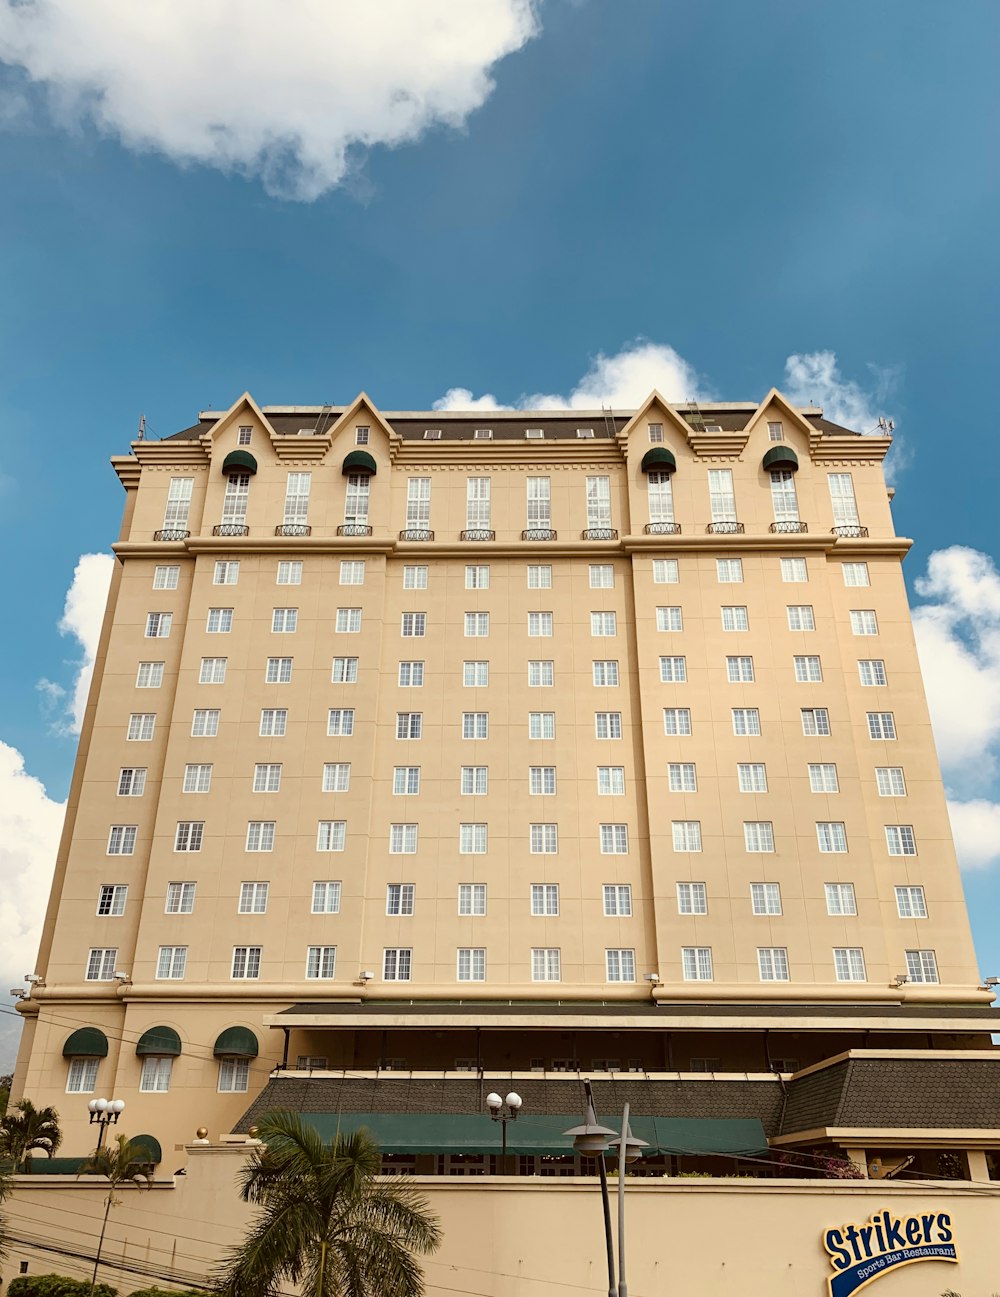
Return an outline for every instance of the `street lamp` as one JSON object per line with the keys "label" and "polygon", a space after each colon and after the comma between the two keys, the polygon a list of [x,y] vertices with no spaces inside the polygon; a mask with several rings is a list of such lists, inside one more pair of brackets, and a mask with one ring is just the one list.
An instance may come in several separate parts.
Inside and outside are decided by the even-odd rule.
{"label": "street lamp", "polygon": [[118,1122],[119,1118],[125,1107],[125,1101],[118,1099],[109,1100],[102,1097],[89,1101],[88,1106],[90,1124],[98,1123],[99,1127],[99,1133],[97,1147],[98,1151],[102,1148],[109,1126]]}
{"label": "street lamp", "polygon": [[486,1103],[490,1114],[491,1120],[500,1122],[502,1126],[502,1165],[505,1174],[507,1170],[507,1123],[512,1120],[516,1120],[518,1116],[523,1103],[522,1099],[517,1093],[512,1091],[503,1100],[498,1093],[492,1092],[486,1096]]}
{"label": "street lamp", "polygon": [[[608,1297],[627,1297],[628,1291],[625,1273],[624,1197],[625,1165],[637,1161],[647,1143],[632,1136],[629,1126],[630,1105],[625,1102],[620,1136],[597,1122],[590,1079],[584,1081],[587,1104],[584,1124],[563,1133],[574,1137],[574,1150],[579,1153],[597,1157],[603,1203],[608,1269]],[[618,1283],[616,1288],[615,1277],[614,1248],[611,1225],[611,1217],[604,1152],[617,1145],[618,1174]]]}

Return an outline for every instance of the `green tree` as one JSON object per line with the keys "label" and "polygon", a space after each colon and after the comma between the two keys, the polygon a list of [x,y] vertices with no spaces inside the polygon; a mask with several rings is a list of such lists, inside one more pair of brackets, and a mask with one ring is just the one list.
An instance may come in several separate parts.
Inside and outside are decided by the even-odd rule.
{"label": "green tree", "polygon": [[118,1134],[112,1141],[102,1147],[98,1147],[92,1155],[81,1164],[77,1175],[102,1175],[108,1180],[109,1186],[91,1283],[91,1292],[95,1289],[97,1276],[110,1209],[121,1201],[116,1192],[125,1182],[133,1182],[141,1187],[151,1188],[152,1165],[148,1160],[148,1149],[144,1143],[131,1140],[124,1134]]}
{"label": "green tree", "polygon": [[62,1141],[58,1111],[51,1107],[36,1108],[30,1100],[22,1099],[6,1111],[0,1122],[0,1157],[16,1170],[22,1166],[31,1150],[42,1150],[49,1158],[54,1155]]}
{"label": "green tree", "polygon": [[327,1143],[296,1114],[275,1111],[259,1122],[260,1147],[253,1151],[239,1178],[241,1197],[261,1209],[242,1244],[233,1249],[218,1271],[217,1290],[224,1297],[275,1297],[283,1280],[300,1286],[313,1297],[419,1297],[424,1291],[423,1275],[414,1254],[427,1254],[439,1247],[441,1235],[437,1220],[429,1212],[425,1200],[405,1178],[379,1179],[381,1160],[378,1146],[365,1129]]}

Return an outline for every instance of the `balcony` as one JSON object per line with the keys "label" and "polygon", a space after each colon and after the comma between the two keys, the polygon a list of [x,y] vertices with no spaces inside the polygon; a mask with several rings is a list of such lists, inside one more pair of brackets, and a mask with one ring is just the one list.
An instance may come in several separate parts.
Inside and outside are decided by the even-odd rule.
{"label": "balcony", "polygon": [[805,522],[797,520],[783,520],[770,523],[769,532],[777,534],[803,534],[808,532],[808,527]]}
{"label": "balcony", "polygon": [[555,541],[557,538],[557,530],[547,527],[530,527],[522,530],[521,535],[522,541]]}
{"label": "balcony", "polygon": [[591,541],[614,541],[618,539],[618,530],[610,527],[592,527],[584,530],[581,534],[581,539]]}
{"label": "balcony", "polygon": [[465,542],[486,542],[495,540],[495,530],[487,528],[469,528],[460,531],[460,541]]}
{"label": "balcony", "polygon": [[174,528],[165,528],[153,532],[153,537],[154,541],[159,542],[182,541],[190,537],[190,531],[186,529]]}
{"label": "balcony", "polygon": [[706,534],[729,535],[742,534],[746,531],[743,523],[732,520],[710,522],[706,528]]}
{"label": "balcony", "polygon": [[831,527],[831,534],[844,538],[867,538],[869,534],[867,527],[856,524],[842,525]]}
{"label": "balcony", "polygon": [[339,525],[336,530],[337,537],[370,537],[373,532],[372,526],[367,524],[355,522]]}
{"label": "balcony", "polygon": [[435,535],[434,531],[426,528],[414,527],[409,527],[399,531],[399,541],[422,542],[430,542],[434,541]]}
{"label": "balcony", "polygon": [[276,537],[307,537],[311,535],[311,526],[303,523],[284,523],[276,526],[274,533]]}
{"label": "balcony", "polygon": [[213,536],[224,537],[244,537],[249,535],[249,528],[246,524],[234,523],[222,523],[214,526],[212,532]]}
{"label": "balcony", "polygon": [[674,522],[661,521],[659,522],[652,522],[645,524],[644,533],[648,535],[677,535],[681,534],[681,524]]}

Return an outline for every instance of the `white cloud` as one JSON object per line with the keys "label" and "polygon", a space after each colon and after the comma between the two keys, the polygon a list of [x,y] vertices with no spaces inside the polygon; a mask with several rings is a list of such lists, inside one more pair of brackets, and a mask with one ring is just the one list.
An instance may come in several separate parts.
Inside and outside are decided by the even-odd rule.
{"label": "white cloud", "polygon": [[986,868],[1000,860],[1000,804],[983,799],[975,799],[965,802],[949,801],[948,807],[958,858],[964,868],[974,870]]}
{"label": "white cloud", "polygon": [[370,0],[354,4],[322,0],[91,0],[0,0],[0,60],[19,66],[48,89],[54,114],[68,125],[89,122],[136,150],[155,150],[180,163],[197,163],[259,177],[272,195],[310,201],[342,181],[351,168],[351,153],[377,145],[395,146],[414,141],[435,125],[459,127],[492,93],[491,69],[498,60],[522,47],[538,30],[535,0]]}
{"label": "white cloud", "polygon": [[75,735],[80,732],[90,686],[114,561],[109,554],[87,554],[80,557],[75,569],[72,583],[67,593],[63,615],[59,623],[59,633],[75,637],[83,650],[83,659],[77,663],[78,669],[71,696],[62,685],[45,679],[38,682],[38,688],[45,698],[49,708],[58,714],[56,727],[59,732]]}
{"label": "white cloud", "polygon": [[840,372],[835,352],[827,351],[791,355],[786,359],[784,392],[795,404],[821,406],[827,419],[861,433],[868,433],[876,428],[881,411],[875,406],[875,394],[865,390],[855,381],[844,377]]}

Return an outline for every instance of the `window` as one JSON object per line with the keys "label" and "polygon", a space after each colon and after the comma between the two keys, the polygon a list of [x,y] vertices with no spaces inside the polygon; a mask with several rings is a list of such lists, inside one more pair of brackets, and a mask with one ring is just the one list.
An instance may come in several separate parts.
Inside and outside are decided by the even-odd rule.
{"label": "window", "polygon": [[346,822],[341,820],[335,821],[319,821],[317,829],[317,837],[316,850],[323,852],[335,852],[344,850],[346,838]]}
{"label": "window", "polygon": [[348,525],[354,524],[363,526],[367,524],[368,518],[371,477],[365,473],[354,473],[348,475],[345,500],[344,522]]}
{"label": "window", "polygon": [[488,612],[465,612],[464,617],[464,632],[466,637],[487,637],[489,633],[489,620],[490,616]]}
{"label": "window", "polygon": [[306,526],[308,515],[308,509],[311,487],[311,472],[288,472],[284,505],[283,522],[285,526]]}
{"label": "window", "polygon": [[476,981],[481,982],[486,980],[486,952],[484,948],[458,948],[457,953],[457,971],[456,975],[458,981]]}
{"label": "window", "polygon": [[412,950],[408,948],[385,948],[383,956],[383,981],[411,981],[412,957]]}
{"label": "window", "polygon": [[851,473],[828,473],[828,482],[833,512],[834,527],[858,526],[859,520]]}
{"label": "window", "polygon": [[549,740],[555,738],[555,712],[530,712],[528,725],[529,731],[529,739],[536,740]]}
{"label": "window", "polygon": [[553,612],[528,612],[528,637],[551,637],[553,633]]}
{"label": "window", "polygon": [[800,710],[803,734],[807,736],[829,736],[831,732],[828,708],[804,708]]}
{"label": "window", "polygon": [[408,854],[417,852],[418,836],[418,825],[414,823],[396,823],[390,825],[389,842],[389,853],[394,854]]}
{"label": "window", "polygon": [[173,1060],[171,1056],[144,1056],[142,1063],[139,1088],[140,1092],[153,1092],[164,1093],[169,1091]]}
{"label": "window", "polygon": [[678,882],[676,886],[677,904],[678,913],[684,915],[703,915],[708,913],[706,884],[702,882]]}
{"label": "window", "polygon": [[554,662],[549,660],[528,661],[528,687],[554,687]]}
{"label": "window", "polygon": [[588,571],[589,589],[614,588],[614,568],[612,564],[589,564]]}
{"label": "window", "polygon": [[481,916],[486,914],[486,908],[487,892],[485,883],[465,883],[458,886],[458,914],[464,916]]}
{"label": "window", "polygon": [[397,712],[396,717],[396,739],[416,740],[422,738],[422,713],[410,712]]}
{"label": "window", "polygon": [[727,678],[729,682],[754,682],[753,658],[749,656],[727,656],[726,660],[727,666]]}
{"label": "window", "polygon": [[825,894],[827,913],[831,916],[855,916],[858,912],[855,891],[853,883],[825,883]]}
{"label": "window", "polygon": [[742,559],[737,558],[716,559],[717,579],[718,583],[743,583]]}
{"label": "window", "polygon": [[224,683],[226,674],[228,658],[223,657],[217,658],[202,658],[200,663],[199,684],[219,684]]}
{"label": "window", "polygon": [[172,613],[166,612],[151,612],[146,615],[145,638],[164,638],[169,637],[172,623]]}
{"label": "window", "polygon": [[614,982],[635,982],[635,955],[633,949],[607,949],[605,953],[606,959],[606,979],[609,983]]}
{"label": "window", "polygon": [[260,974],[262,946],[236,946],[233,950],[231,976],[233,980],[251,980],[259,978]]}
{"label": "window", "polygon": [[618,766],[598,766],[597,771],[598,795],[610,795],[617,796],[624,795],[625,789],[625,782],[624,767]]}
{"label": "window", "polygon": [[331,914],[340,912],[341,898],[341,881],[314,881],[312,892],[311,912],[315,914]]}
{"label": "window", "polygon": [[787,609],[788,628],[792,631],[815,631],[814,611],[812,605],[789,605]]}
{"label": "window", "polygon": [[424,434],[424,440],[440,440],[442,435],[441,429],[425,429]]}
{"label": "window", "polygon": [[228,633],[232,630],[233,614],[233,608],[209,608],[206,626],[206,633]]}
{"label": "window", "polygon": [[682,947],[682,975],[684,981],[695,981],[700,980],[709,981],[713,979],[712,955],[710,947]]}
{"label": "window", "polygon": [[142,796],[144,792],[147,772],[146,768],[127,767],[120,770],[117,791],[117,796]]}
{"label": "window", "polygon": [[418,795],[420,791],[420,766],[396,766],[393,773],[393,795]]}
{"label": "window", "polygon": [[907,796],[903,770],[900,766],[875,769],[877,787],[879,796],[886,797],[903,797]]}
{"label": "window", "polygon": [[479,740],[488,738],[488,712],[464,712],[462,720],[462,735],[463,739]]}
{"label": "window", "polygon": [[819,848],[821,853],[847,853],[847,843],[845,825],[841,822],[818,822],[816,826]]}
{"label": "window", "polygon": [[336,683],[356,683],[358,679],[359,658],[355,656],[339,656],[332,659],[331,682]]}
{"label": "window", "polygon": [[187,528],[194,481],[191,477],[174,477],[169,480],[168,492],[163,524],[163,530],[183,530]]}
{"label": "window", "polygon": [[836,764],[832,763],[808,764],[808,770],[810,786],[810,791],[814,793],[839,793],[839,782]]}
{"label": "window", "polygon": [[738,785],[740,793],[767,793],[766,766],[762,763],[738,763],[737,767],[738,777]]}
{"label": "window", "polygon": [[617,621],[615,612],[599,611],[592,611],[590,615],[591,627],[591,635],[595,637],[614,637],[617,633]]}
{"label": "window", "polygon": [[551,527],[550,488],[550,477],[528,477],[526,484],[527,490],[527,501],[526,526],[530,528],[547,529]]}
{"label": "window", "polygon": [[473,440],[491,440],[493,436],[493,430],[490,428],[475,428],[473,434]]}
{"label": "window", "polygon": [[322,792],[349,792],[350,781],[351,763],[343,763],[325,763],[323,767],[322,786]]}
{"label": "window", "polygon": [[547,823],[529,825],[529,849],[531,854],[556,854],[558,850],[558,829],[556,824]]}
{"label": "window", "polygon": [[732,708],[732,714],[733,734],[739,736],[757,736],[761,734],[759,711],[755,708]]}
{"label": "window", "polygon": [[485,660],[468,660],[463,663],[463,687],[486,687],[489,683],[489,663]]}
{"label": "window", "polygon": [[308,946],[307,951],[307,958],[305,975],[307,979],[332,979],[335,975],[336,953],[336,946]]}
{"label": "window", "polygon": [[867,721],[869,736],[871,740],[895,740],[897,736],[894,721],[894,714],[890,712],[868,712]]}
{"label": "window", "polygon": [[931,950],[907,950],[905,954],[908,979],[914,983],[939,983],[939,977],[935,951]]}
{"label": "window", "polygon": [[298,608],[274,608],[272,615],[272,633],[293,633],[297,630]]}
{"label": "window", "polygon": [[370,436],[370,428],[363,426],[356,426],[355,433],[355,444],[360,446],[369,444]]}
{"label": "window", "polygon": [[690,708],[663,708],[664,734],[674,736],[691,736],[692,730]]}
{"label": "window", "polygon": [[293,659],[289,657],[269,657],[267,660],[265,678],[265,683],[290,683],[292,676],[292,667]]}
{"label": "window", "polygon": [[532,948],[531,955],[532,980],[536,982],[557,982],[561,980],[561,951],[557,948]]}
{"label": "window", "polygon": [[471,854],[478,855],[485,854],[488,848],[488,832],[487,825],[483,823],[460,824],[459,845],[459,854]]}
{"label": "window", "polygon": [[600,824],[600,848],[602,854],[628,854],[628,830],[626,824]]}
{"label": "window", "polygon": [[664,442],[663,424],[658,423],[651,423],[647,425],[649,442],[653,444],[659,444]]}
{"label": "window", "polygon": [[579,439],[594,439],[594,428],[576,428],[576,437]]}
{"label": "window", "polygon": [[781,558],[780,563],[781,580],[786,583],[799,583],[808,581],[807,562],[805,558]]}
{"label": "window", "polygon": [[801,683],[822,682],[821,660],[818,655],[795,655],[793,659],[795,676],[796,681]]}
{"label": "window", "polygon": [[606,917],[632,917],[632,905],[631,886],[627,884],[609,884],[603,886],[603,912]]}
{"label": "window", "polygon": [[747,608],[743,606],[724,606],[721,609],[722,625],[723,631],[747,631],[749,627]]}
{"label": "window", "polygon": [[158,590],[178,589],[180,566],[176,565],[157,565],[154,569],[152,588]]}
{"label": "window", "polygon": [[588,476],[586,480],[587,529],[607,528],[611,526],[610,481],[609,476]]}
{"label": "window", "polygon": [[857,636],[874,636],[878,634],[877,618],[874,610],[851,610],[850,615],[851,633]]}
{"label": "window", "polygon": [[331,708],[328,713],[328,725],[327,732],[328,736],[353,736],[354,728],[355,708]]}
{"label": "window", "polygon": [[923,886],[897,886],[894,890],[899,918],[915,918],[920,919],[928,917],[924,890]]}
{"label": "window", "polygon": [[866,587],[870,585],[870,580],[867,562],[842,563],[843,579],[845,587]]}
{"label": "window", "polygon": [[488,565],[465,565],[465,589],[485,589],[490,587],[490,569]]}
{"label": "window", "polygon": [[124,914],[128,888],[123,883],[114,885],[104,885],[100,887],[96,914],[101,917],[117,917]]}
{"label": "window", "polygon": [[529,771],[529,794],[535,796],[551,796],[556,794],[556,766],[530,766]]}
{"label": "window", "polygon": [[913,828],[909,825],[886,825],[885,830],[888,852],[892,856],[916,856],[917,852]]}
{"label": "window", "polygon": [[597,739],[609,739],[616,740],[622,738],[621,712],[596,712],[595,717],[595,731]]}
{"label": "window", "polygon": [[861,685],[870,687],[887,685],[887,680],[884,661],[876,659],[858,660],[859,677]]}
{"label": "window", "polygon": [[364,560],[342,560],[340,564],[339,579],[339,585],[364,585],[366,565]]}
{"label": "window", "polygon": [[217,560],[214,566],[213,579],[213,585],[236,585],[238,581],[240,564],[238,560]]}
{"label": "window", "polygon": [[98,1058],[71,1058],[69,1066],[66,1089],[66,1093],[92,1093],[95,1088],[99,1062]]}
{"label": "window", "polygon": [[193,913],[197,885],[193,882],[170,882],[167,886],[165,904],[165,913],[172,914],[186,914]]}
{"label": "window", "polygon": [[275,822],[249,822],[245,850],[249,852],[269,852],[273,850],[275,838]]}
{"label": "window", "polygon": [[386,914],[390,916],[412,916],[414,912],[414,900],[415,888],[413,884],[389,884],[387,887]]}
{"label": "window", "polygon": [[253,781],[253,792],[258,793],[270,793],[280,791],[282,767],[280,763],[259,763],[255,765]]}
{"label": "window", "polygon": [[118,954],[118,948],[93,948],[89,950],[85,976],[85,980],[92,981],[112,981]]}
{"label": "window", "polygon": [[153,738],[155,723],[155,714],[130,714],[126,737],[127,741],[148,741]]}
{"label": "window", "polygon": [[160,946],[158,952],[158,956],[155,976],[157,980],[183,980],[185,972],[188,948],[184,946]]}
{"label": "window", "polygon": [[361,629],[362,612],[360,608],[339,608],[336,610],[335,627],[335,633],[359,633]]}
{"label": "window", "polygon": [[774,851],[773,827],[772,822],[755,822],[749,821],[744,823],[744,834],[746,850],[752,853],[768,853]]}
{"label": "window", "polygon": [[137,826],[131,825],[115,825],[110,828],[106,855],[130,855],[134,854],[137,832]]}
{"label": "window", "polygon": [[736,521],[736,510],[733,483],[732,471],[727,468],[717,470],[709,470],[708,476],[711,516],[713,522],[728,521]]}
{"label": "window", "polygon": [[650,524],[666,523],[671,525],[674,521],[674,507],[670,474],[664,471],[652,471],[647,474],[647,501]]}
{"label": "window", "polygon": [[782,910],[779,883],[751,883],[751,893],[752,913],[757,916],[778,916],[782,914]]}
{"label": "window", "polygon": [[659,661],[661,683],[678,683],[687,681],[686,660],[685,656],[660,656]]}
{"label": "window", "polygon": [[402,614],[400,632],[402,637],[423,637],[426,632],[426,612],[407,612]]}
{"label": "window", "polygon": [[593,677],[593,683],[595,687],[617,687],[619,683],[619,665],[617,660],[597,660],[592,663]]}
{"label": "window", "polygon": [[658,632],[678,632],[683,630],[683,616],[681,607],[671,606],[669,607],[656,607],[656,628]]}
{"label": "window", "polygon": [[238,906],[238,914],[266,914],[268,900],[269,886],[267,882],[242,882]]}
{"label": "window", "polygon": [[424,565],[405,565],[403,569],[403,589],[428,589],[428,567]]}
{"label": "window", "polygon": [[250,1060],[246,1057],[219,1058],[219,1071],[217,1089],[220,1093],[236,1092],[248,1092],[249,1084]]}
{"label": "window", "polygon": [[245,524],[250,488],[250,473],[232,473],[227,477],[221,522],[223,526],[241,527]]}
{"label": "window", "polygon": [[135,688],[158,688],[162,686],[165,664],[161,662],[140,662],[138,667]]}
{"label": "window", "polygon": [[679,561],[675,559],[654,559],[652,563],[653,584],[673,584],[679,582]]}
{"label": "window", "polygon": [[553,917],[559,915],[559,889],[557,884],[532,884],[530,890],[531,912],[532,916]]}
{"label": "window", "polygon": [[178,822],[175,831],[174,852],[201,852],[204,836],[204,822]]}
{"label": "window", "polygon": [[552,588],[552,566],[548,564],[528,564],[527,569],[527,588],[532,589],[547,589]]}
{"label": "window", "polygon": [[675,852],[700,852],[702,848],[701,826],[699,821],[672,821],[673,848]]}
{"label": "window", "polygon": [[783,431],[782,422],[768,422],[768,430],[769,440],[773,442],[777,441],[779,442],[783,440]]}
{"label": "window", "polygon": [[697,792],[696,768],[694,763],[668,763],[668,787],[670,792]]}
{"label": "window", "polygon": [[797,522],[799,517],[793,471],[786,469],[772,469],[769,474],[774,518],[776,523],[789,522]]}
{"label": "window", "polygon": [[491,479],[487,475],[467,478],[467,495],[466,528],[471,529],[490,529],[490,495]]}
{"label": "window", "polygon": [[787,953],[786,948],[758,948],[757,952],[759,973],[761,982],[774,981],[789,981],[789,973]]}
{"label": "window", "polygon": [[866,982],[866,973],[863,952],[862,948],[834,948],[833,952],[836,980],[840,982]]}

